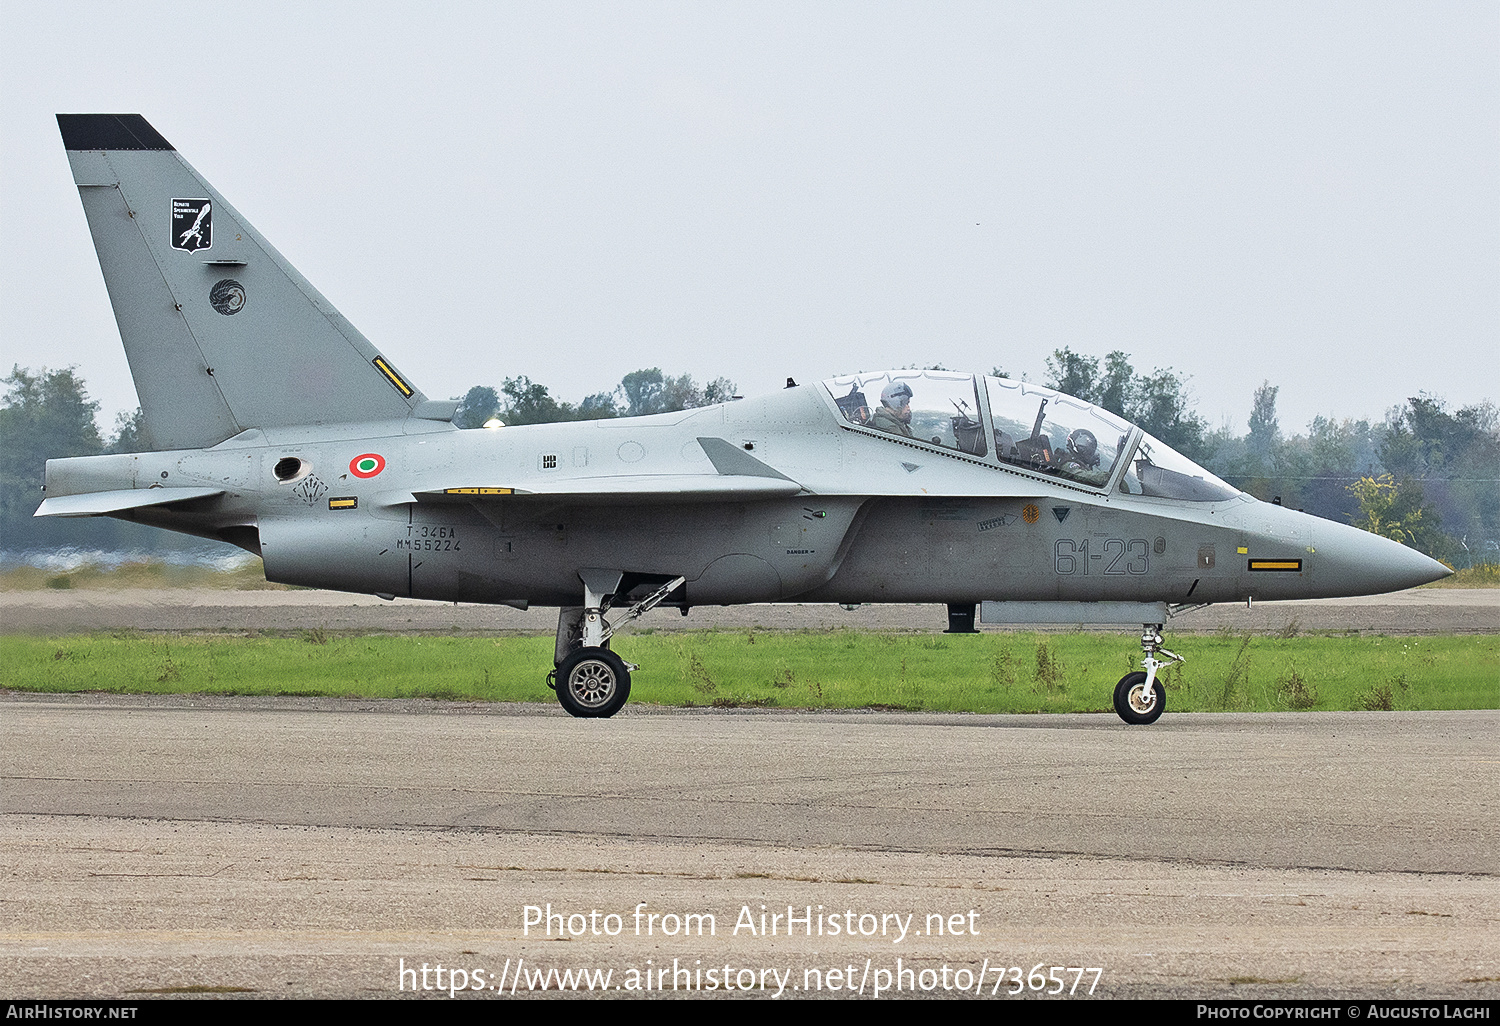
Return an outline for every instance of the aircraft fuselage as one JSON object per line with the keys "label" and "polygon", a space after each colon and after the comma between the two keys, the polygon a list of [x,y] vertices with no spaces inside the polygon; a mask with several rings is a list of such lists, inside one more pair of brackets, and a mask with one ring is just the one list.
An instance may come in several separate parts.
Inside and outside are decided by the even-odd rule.
{"label": "aircraft fuselage", "polygon": [[[240,541],[253,529],[269,580],[298,585],[450,601],[566,606],[578,604],[580,567],[612,567],[645,579],[684,577],[687,583],[668,605],[791,601],[830,602],[1132,601],[1188,603],[1327,596],[1390,590],[1426,573],[1426,558],[1360,531],[1241,496],[1210,504],[1091,492],[975,458],[841,427],[817,384],[758,399],[655,417],[469,431],[429,423],[376,425],[369,436],[348,429],[250,432],[209,449],[50,461],[47,496],[154,486],[224,488],[220,496],[124,513],[142,523]],[[793,497],[705,499],[701,494],[614,493],[610,482],[716,475],[699,438],[720,438],[801,486]],[[353,466],[362,456],[379,462],[374,474]],[[296,474],[277,476],[288,460],[298,461]]]}

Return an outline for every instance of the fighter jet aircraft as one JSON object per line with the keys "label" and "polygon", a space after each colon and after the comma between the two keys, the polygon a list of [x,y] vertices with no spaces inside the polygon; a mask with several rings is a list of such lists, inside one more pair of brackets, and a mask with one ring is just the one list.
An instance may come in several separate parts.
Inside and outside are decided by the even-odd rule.
{"label": "fighter jet aircraft", "polygon": [[139,115],[58,115],[154,451],[48,461],[40,516],[111,516],[236,544],[263,557],[267,580],[357,593],[560,609],[552,674],[559,701],[574,716],[610,717],[627,701],[634,667],[611,649],[613,630],[652,608],[775,602],[946,603],[951,633],[973,633],[977,606],[982,622],[1142,624],[1142,668],[1117,682],[1113,705],[1127,723],[1153,723],[1167,704],[1158,670],[1181,658],[1162,647],[1162,627],[1173,614],[1209,603],[1372,594],[1405,588],[1446,576],[1445,566],[1391,540],[1252,499],[1137,427],[1087,403],[1029,383],[960,373],[906,370],[853,374],[696,410],[627,419],[461,431],[450,423],[457,403],[428,399],[411,378],[346,320]]}

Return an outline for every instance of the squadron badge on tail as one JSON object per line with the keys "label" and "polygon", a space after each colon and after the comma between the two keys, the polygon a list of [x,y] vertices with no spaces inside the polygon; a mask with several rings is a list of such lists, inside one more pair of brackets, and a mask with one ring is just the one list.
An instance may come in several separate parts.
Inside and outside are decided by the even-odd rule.
{"label": "squadron badge on tail", "polygon": [[191,253],[212,248],[212,220],[211,201],[206,198],[192,199],[172,198],[171,203],[172,210],[170,243],[172,248]]}

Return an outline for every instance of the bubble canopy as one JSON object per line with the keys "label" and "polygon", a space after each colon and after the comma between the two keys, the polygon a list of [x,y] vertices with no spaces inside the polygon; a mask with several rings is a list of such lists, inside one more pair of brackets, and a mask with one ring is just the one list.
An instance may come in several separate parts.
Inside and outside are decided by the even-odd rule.
{"label": "bubble canopy", "polygon": [[896,439],[903,439],[1100,491],[1116,486],[1123,494],[1205,502],[1233,499],[1239,492],[1157,439],[1107,411],[1051,389],[1014,380],[933,370],[902,370],[835,377],[822,382],[847,426]]}

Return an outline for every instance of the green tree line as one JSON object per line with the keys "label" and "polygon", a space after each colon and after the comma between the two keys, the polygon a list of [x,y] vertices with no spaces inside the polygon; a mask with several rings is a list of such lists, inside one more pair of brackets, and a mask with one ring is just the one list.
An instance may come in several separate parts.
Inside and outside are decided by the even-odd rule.
{"label": "green tree line", "polygon": [[512,426],[546,423],[595,420],[649,415],[702,407],[734,399],[735,385],[723,376],[700,386],[688,373],[673,377],[655,367],[628,372],[614,390],[588,395],[576,404],[552,396],[548,387],[523,376],[505,379],[498,391],[493,386],[475,385],[463,396],[452,423],[463,429],[478,428],[493,419]]}

